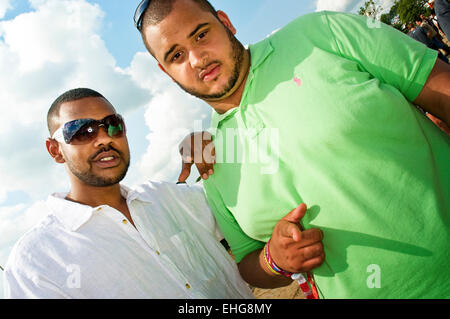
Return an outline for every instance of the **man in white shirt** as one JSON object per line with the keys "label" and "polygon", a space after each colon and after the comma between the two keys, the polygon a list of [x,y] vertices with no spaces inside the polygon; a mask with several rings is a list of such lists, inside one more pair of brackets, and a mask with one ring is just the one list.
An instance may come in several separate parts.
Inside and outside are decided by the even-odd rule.
{"label": "man in white shirt", "polygon": [[46,142],[47,150],[56,163],[64,165],[70,178],[71,188],[68,193],[50,195],[47,201],[48,216],[19,240],[11,252],[4,274],[5,298],[172,298],[177,299],[200,298],[253,298],[252,293],[241,278],[234,262],[220,243],[221,236],[201,188],[165,183],[147,183],[132,190],[118,183],[126,176],[130,160],[125,124],[112,105],[99,93],[89,89],[74,89],[63,94],[52,104],[47,117],[51,137]]}

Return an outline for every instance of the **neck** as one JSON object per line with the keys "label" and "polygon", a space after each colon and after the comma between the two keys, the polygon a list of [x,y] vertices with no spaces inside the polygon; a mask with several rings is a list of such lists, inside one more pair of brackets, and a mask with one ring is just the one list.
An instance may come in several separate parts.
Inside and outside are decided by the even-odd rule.
{"label": "neck", "polygon": [[219,99],[215,99],[205,100],[210,106],[214,108],[217,113],[222,114],[226,113],[227,111],[240,105],[240,104],[250,68],[250,52],[247,50],[245,50],[240,74],[238,79],[234,87],[224,96]]}
{"label": "neck", "polygon": [[110,186],[102,187],[91,186],[83,183],[71,175],[71,189],[65,199],[93,207],[97,207],[103,205],[107,205],[121,212],[131,223],[135,227],[126,199],[121,195],[119,183]]}
{"label": "neck", "polygon": [[86,185],[77,185],[76,183],[72,183],[72,186],[70,191],[66,198],[68,200],[95,207],[103,205],[107,205],[116,209],[120,210],[127,201],[121,196],[120,189],[120,184],[115,184],[111,186],[103,187],[98,187]]}

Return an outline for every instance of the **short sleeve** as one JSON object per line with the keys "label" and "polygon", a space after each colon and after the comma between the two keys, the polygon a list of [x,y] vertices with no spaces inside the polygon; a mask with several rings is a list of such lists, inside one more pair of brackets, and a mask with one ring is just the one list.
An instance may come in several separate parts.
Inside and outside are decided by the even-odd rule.
{"label": "short sleeve", "polygon": [[327,12],[326,15],[331,33],[340,55],[358,63],[361,68],[382,82],[394,86],[410,101],[414,101],[422,90],[436,61],[438,52],[429,48],[392,27],[367,17],[350,14]]}
{"label": "short sleeve", "polygon": [[218,224],[227,242],[230,247],[236,262],[238,263],[248,254],[263,247],[266,244],[251,238],[245,234],[231,213],[226,207],[215,185],[210,181],[204,181],[204,187],[207,200],[216,218]]}

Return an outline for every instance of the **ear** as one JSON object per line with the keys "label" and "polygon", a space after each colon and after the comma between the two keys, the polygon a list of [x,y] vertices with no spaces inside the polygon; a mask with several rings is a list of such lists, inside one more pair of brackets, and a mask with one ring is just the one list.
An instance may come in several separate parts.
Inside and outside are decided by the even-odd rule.
{"label": "ear", "polygon": [[219,19],[226,28],[228,29],[235,35],[237,31],[231,22],[231,21],[225,12],[218,10],[217,13]]}
{"label": "ear", "polygon": [[59,143],[56,140],[49,138],[46,141],[46,146],[47,150],[50,155],[55,161],[57,163],[61,164],[65,163],[65,160],[62,153],[60,149]]}

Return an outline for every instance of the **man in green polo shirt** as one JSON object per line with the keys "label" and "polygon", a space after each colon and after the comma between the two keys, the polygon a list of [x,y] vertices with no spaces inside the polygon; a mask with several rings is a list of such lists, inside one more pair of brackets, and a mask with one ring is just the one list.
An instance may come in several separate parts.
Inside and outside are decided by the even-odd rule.
{"label": "man in green polo shirt", "polygon": [[[199,5],[200,0],[174,0],[158,14],[152,4],[143,15],[141,29],[144,42],[163,70],[187,92],[203,99],[214,108],[212,124],[217,160],[213,175],[203,183],[209,203],[238,263],[243,278],[255,286],[263,285],[269,274],[259,272],[265,244],[278,230],[278,221],[300,203],[307,203],[310,208],[301,221],[304,229],[317,228],[322,229],[326,261],[313,272],[321,298],[450,298],[449,252],[450,166],[450,139],[411,103],[450,124],[450,68],[436,59],[437,53],[388,26],[351,14],[323,12],[306,15],[293,21],[269,37],[243,51],[238,50],[232,37],[224,37],[223,29],[232,34],[237,32],[223,11],[214,14]],[[279,253],[284,245],[278,244],[271,248],[274,261],[280,268],[289,271],[289,260]]]}

